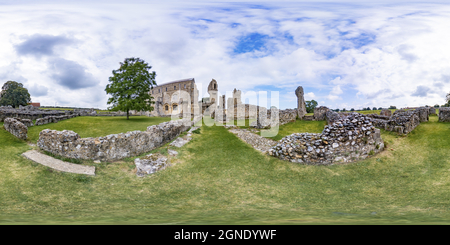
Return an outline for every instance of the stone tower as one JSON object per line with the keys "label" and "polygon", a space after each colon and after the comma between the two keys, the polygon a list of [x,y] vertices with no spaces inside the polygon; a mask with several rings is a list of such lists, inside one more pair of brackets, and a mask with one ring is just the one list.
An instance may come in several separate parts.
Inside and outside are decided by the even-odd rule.
{"label": "stone tower", "polygon": [[215,102],[218,98],[217,99],[218,93],[218,85],[215,79],[214,80],[213,78],[208,87],[208,93],[210,96],[210,101],[211,103]]}
{"label": "stone tower", "polygon": [[295,91],[295,93],[297,97],[297,114],[299,119],[301,119],[305,116],[307,112],[306,111],[306,104],[304,98],[304,91],[302,87],[300,85]]}

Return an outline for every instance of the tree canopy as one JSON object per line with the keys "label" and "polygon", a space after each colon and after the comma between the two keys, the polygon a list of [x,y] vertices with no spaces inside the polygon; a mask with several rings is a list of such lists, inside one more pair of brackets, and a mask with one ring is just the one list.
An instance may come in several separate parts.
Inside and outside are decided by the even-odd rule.
{"label": "tree canopy", "polygon": [[120,68],[112,71],[113,76],[108,78],[110,83],[106,86],[105,92],[113,96],[108,99],[109,110],[118,111],[118,110],[127,112],[127,119],[129,119],[129,110],[146,111],[151,111],[154,109],[151,105],[155,103],[152,99],[153,99],[149,92],[156,84],[155,80],[156,72],[149,72],[152,67],[139,58],[126,58],[123,63],[120,61]]}
{"label": "tree canopy", "polygon": [[24,106],[29,105],[27,104],[31,102],[31,97],[27,89],[23,87],[23,84],[13,81],[8,81],[2,86],[2,90],[0,93],[0,106],[6,106],[10,105],[15,108],[19,107],[20,105]]}
{"label": "tree canopy", "polygon": [[312,101],[307,101],[305,102],[306,106],[306,109],[307,113],[313,113],[314,111],[314,107],[315,109],[318,104],[318,102],[314,100],[310,100]]}

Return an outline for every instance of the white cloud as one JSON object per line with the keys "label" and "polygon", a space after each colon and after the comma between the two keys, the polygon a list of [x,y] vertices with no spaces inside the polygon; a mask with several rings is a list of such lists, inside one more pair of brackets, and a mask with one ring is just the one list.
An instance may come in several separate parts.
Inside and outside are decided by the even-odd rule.
{"label": "white cloud", "polygon": [[[271,86],[284,91],[294,91],[300,84],[305,90],[307,99],[327,99],[323,105],[333,108],[345,104],[349,108],[377,102],[377,108],[393,105],[398,107],[445,103],[445,91],[450,91],[450,47],[446,44],[450,38],[450,6],[438,4],[393,4],[387,5],[341,4],[301,4],[294,2],[269,2],[261,3],[265,8],[239,3],[218,3],[200,2],[192,3],[166,4],[146,4],[139,2],[132,4],[82,4],[72,3],[40,5],[16,5],[14,1],[2,7],[0,50],[0,84],[9,80],[19,80],[40,95],[41,105],[47,103],[85,107],[98,106],[106,109],[107,96],[104,90],[112,70],[119,68],[119,63],[128,57],[139,57],[148,62],[157,74],[157,83],[193,77],[205,87],[214,78],[219,82],[219,89],[223,94],[236,88],[246,92],[261,86]],[[45,51],[53,57],[22,55],[14,47],[24,42],[24,37],[63,37],[75,40]],[[267,36],[265,49],[239,54],[233,53],[239,38],[250,33],[257,33]],[[85,85],[89,82],[93,87],[75,86],[76,78],[64,87],[53,82],[52,75],[60,66],[76,68],[76,72],[63,74],[88,74],[78,82]],[[291,95],[280,93],[280,104],[292,108],[297,105]],[[27,54],[34,49],[21,49]],[[55,60],[63,61],[58,65],[54,65]],[[67,87],[79,88],[74,90]]]}

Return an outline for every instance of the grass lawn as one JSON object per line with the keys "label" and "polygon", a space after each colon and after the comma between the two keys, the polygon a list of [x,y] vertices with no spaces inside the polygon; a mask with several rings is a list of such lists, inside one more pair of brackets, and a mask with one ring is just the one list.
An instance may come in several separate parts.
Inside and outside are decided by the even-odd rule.
{"label": "grass lawn", "polygon": [[[1,128],[0,133],[0,223],[5,224],[207,224],[450,224],[449,206],[450,202],[449,182],[450,168],[450,123],[439,123],[436,116],[430,116],[430,122],[423,123],[407,136],[403,137],[381,130],[388,149],[373,157],[357,163],[328,166],[310,166],[286,162],[261,154],[222,127],[202,127],[199,134],[193,134],[193,140],[180,149],[177,157],[171,159],[173,166],[145,178],[135,177],[133,158],[111,163],[96,164],[96,177],[57,172],[23,158],[20,154],[31,148],[25,141],[19,140]],[[120,122],[119,118],[80,117],[42,126],[41,128],[72,129],[83,137],[91,137],[133,130],[143,130],[158,118],[133,117],[128,121]],[[318,129],[321,125],[297,122],[280,127],[283,134]],[[35,143],[37,133],[42,129],[35,127],[30,129],[30,141]],[[166,146],[157,151],[165,152]]]}

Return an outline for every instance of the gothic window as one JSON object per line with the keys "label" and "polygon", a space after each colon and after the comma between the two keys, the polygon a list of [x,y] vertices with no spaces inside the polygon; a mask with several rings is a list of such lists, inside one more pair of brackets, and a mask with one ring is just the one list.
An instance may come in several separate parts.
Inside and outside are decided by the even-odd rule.
{"label": "gothic window", "polygon": [[166,93],[167,91],[167,86],[166,88]]}
{"label": "gothic window", "polygon": [[176,111],[177,109],[177,105],[173,105],[173,111]]}
{"label": "gothic window", "polygon": [[184,84],[184,89],[186,89],[186,84]]}
{"label": "gothic window", "polygon": [[174,86],[174,90],[176,90],[176,86]]}
{"label": "gothic window", "polygon": [[168,111],[169,108],[167,104],[165,107],[166,112],[167,111]]}
{"label": "gothic window", "polygon": [[216,84],[214,84],[214,89],[216,89]]}

